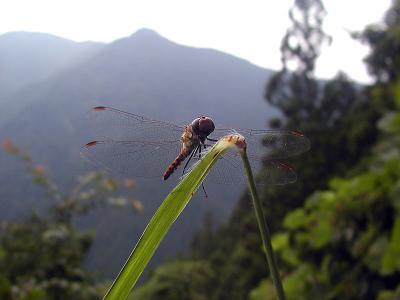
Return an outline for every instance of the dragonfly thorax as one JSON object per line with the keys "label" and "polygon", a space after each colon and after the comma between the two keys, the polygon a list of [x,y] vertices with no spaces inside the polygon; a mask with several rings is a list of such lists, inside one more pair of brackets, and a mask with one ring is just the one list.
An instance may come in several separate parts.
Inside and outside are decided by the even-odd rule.
{"label": "dragonfly thorax", "polygon": [[192,129],[193,127],[193,132],[199,136],[200,140],[204,141],[206,137],[212,133],[214,131],[215,127],[214,123],[212,119],[208,117],[203,116],[201,117],[197,118],[191,123]]}
{"label": "dragonfly thorax", "polygon": [[199,135],[194,132],[193,127],[189,125],[185,127],[185,131],[183,133],[181,137],[182,147],[189,153],[200,143],[200,139]]}

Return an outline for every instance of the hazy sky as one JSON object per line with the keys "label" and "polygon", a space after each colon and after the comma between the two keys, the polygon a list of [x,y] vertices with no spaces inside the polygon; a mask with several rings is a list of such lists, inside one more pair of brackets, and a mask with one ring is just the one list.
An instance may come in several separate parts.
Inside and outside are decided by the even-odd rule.
{"label": "hazy sky", "polygon": [[[213,48],[244,58],[260,66],[275,69],[280,69],[280,57],[279,48],[281,39],[289,23],[287,12],[294,0],[250,0],[246,1],[226,0],[149,0],[145,1],[125,0],[104,1],[100,0],[0,0],[0,34],[11,31],[33,31],[46,32],[77,41],[93,40],[109,42],[131,34],[140,28],[147,27],[176,42],[191,46]],[[325,0],[324,4],[328,12],[325,23],[325,30],[334,37],[333,45],[325,50],[317,66],[317,76],[327,78],[331,77],[340,69],[348,73],[351,78],[364,82],[370,80],[361,59],[368,53],[368,48],[348,38],[347,30],[360,30],[367,24],[380,21],[385,11],[390,6],[391,0]]]}

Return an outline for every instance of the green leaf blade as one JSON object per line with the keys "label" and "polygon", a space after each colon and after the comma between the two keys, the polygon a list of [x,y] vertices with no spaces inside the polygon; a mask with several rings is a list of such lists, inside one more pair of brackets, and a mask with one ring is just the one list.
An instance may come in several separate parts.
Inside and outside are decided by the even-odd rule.
{"label": "green leaf blade", "polygon": [[131,290],[136,283],[140,276],[167,232],[171,226],[179,216],[209,172],[211,168],[225,151],[234,146],[240,136],[238,135],[230,135],[218,141],[210,150],[176,186],[165,199],[150,221],[121,271],[104,298],[105,300],[124,299],[128,296]]}

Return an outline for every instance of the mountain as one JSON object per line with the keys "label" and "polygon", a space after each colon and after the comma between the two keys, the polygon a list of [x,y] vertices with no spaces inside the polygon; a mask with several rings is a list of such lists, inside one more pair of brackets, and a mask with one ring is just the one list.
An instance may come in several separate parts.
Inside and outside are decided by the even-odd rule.
{"label": "mountain", "polygon": [[23,32],[10,32],[0,36],[0,102],[7,94],[49,77],[56,72],[69,67],[78,63],[93,55],[98,51],[103,48],[104,44],[91,42],[78,43],[48,34],[43,33]]}
{"label": "mountain", "polygon": [[[29,149],[36,161],[48,167],[50,173],[65,191],[70,187],[75,176],[94,167],[80,158],[79,153],[81,146],[95,137],[87,129],[86,113],[93,105],[105,105],[157,119],[186,124],[202,114],[213,118],[217,127],[248,128],[265,128],[268,119],[277,114],[263,99],[264,86],[272,72],[254,65],[245,60],[214,50],[189,47],[177,44],[148,29],[143,29],[128,37],[103,46],[85,57],[81,51],[79,61],[73,60],[45,78],[8,94],[3,100],[8,109],[0,111],[0,137],[11,137],[16,143]],[[97,238],[88,261],[90,268],[115,276],[152,214],[173,186],[174,182],[158,182],[139,179],[135,197],[143,202],[146,208],[142,215],[133,215],[128,211],[116,211],[108,209],[99,209],[76,223],[85,228],[97,227]],[[205,212],[211,211],[218,222],[225,222],[243,189],[242,185],[217,187],[211,185],[206,187],[209,197],[205,201],[203,195],[198,193],[163,242],[153,262],[157,262],[185,250],[192,235],[202,223]],[[33,209],[39,209],[44,205],[34,200],[37,193],[8,161],[7,166],[0,175],[3,188],[0,188],[0,218],[14,218]]]}

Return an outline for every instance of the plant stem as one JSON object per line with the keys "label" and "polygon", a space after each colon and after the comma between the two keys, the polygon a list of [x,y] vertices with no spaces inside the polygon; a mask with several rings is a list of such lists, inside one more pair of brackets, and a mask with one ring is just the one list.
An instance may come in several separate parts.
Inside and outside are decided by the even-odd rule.
{"label": "plant stem", "polygon": [[253,175],[247,155],[245,150],[240,151],[248,181],[249,186],[254,206],[256,216],[260,232],[268,263],[271,275],[277,294],[279,300],[284,300],[285,296],[279,274],[275,257],[273,251],[271,243],[271,237],[269,229],[263,212],[262,207],[256,188]]}

